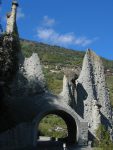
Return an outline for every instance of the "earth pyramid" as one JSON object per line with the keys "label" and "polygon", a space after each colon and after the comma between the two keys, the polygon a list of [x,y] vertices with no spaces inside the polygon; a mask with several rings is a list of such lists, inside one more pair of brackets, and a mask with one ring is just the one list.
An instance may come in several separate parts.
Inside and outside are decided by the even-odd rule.
{"label": "earth pyramid", "polygon": [[104,124],[110,132],[112,119],[111,116],[111,107],[108,92],[106,86],[103,64],[99,56],[97,56],[92,50],[87,50],[84,58],[81,72],[78,78],[77,72],[65,72],[63,82],[63,87],[62,92],[58,95],[54,95],[47,90],[46,83],[42,70],[42,68],[38,54],[34,53],[32,55],[30,58],[25,58],[22,53],[19,40],[19,36],[17,27],[16,22],[17,9],[18,5],[17,1],[12,1],[12,7],[11,12],[7,14],[7,20],[6,33],[0,37],[0,89],[1,98],[0,121],[0,149],[11,150],[18,148],[18,149],[30,146],[34,146],[37,144],[38,134],[37,128],[39,124],[41,119],[45,116],[49,114],[55,114],[60,116],[66,123],[68,131],[68,136],[63,140],[69,144],[77,144],[82,146],[87,145],[89,140],[92,140],[92,137],[96,137],[95,131],[99,126],[100,124]]}

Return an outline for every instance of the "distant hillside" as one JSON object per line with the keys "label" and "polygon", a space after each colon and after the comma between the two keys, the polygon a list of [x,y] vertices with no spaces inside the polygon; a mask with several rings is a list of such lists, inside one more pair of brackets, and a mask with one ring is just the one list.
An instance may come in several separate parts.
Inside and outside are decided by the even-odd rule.
{"label": "distant hillside", "polygon": [[[35,42],[27,40],[21,39],[21,47],[25,57],[30,57],[33,52],[38,53],[39,56],[42,64],[43,65],[43,69],[47,83],[48,87],[50,91],[57,94],[60,92],[61,92],[62,86],[63,73],[63,69],[68,68],[74,69],[79,68],[79,70],[81,69],[84,55],[85,55],[85,52],[81,51],[73,50],[64,48],[57,46],[51,46],[47,44]],[[110,97],[112,105],[113,107],[113,61],[112,61],[102,58],[105,69],[105,70],[107,85],[110,91]]]}

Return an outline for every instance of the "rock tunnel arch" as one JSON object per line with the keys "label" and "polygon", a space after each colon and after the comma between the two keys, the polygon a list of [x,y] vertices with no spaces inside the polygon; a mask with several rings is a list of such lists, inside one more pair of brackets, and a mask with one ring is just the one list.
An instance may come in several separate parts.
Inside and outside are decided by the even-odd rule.
{"label": "rock tunnel arch", "polygon": [[37,143],[37,127],[39,127],[40,121],[46,116],[50,114],[53,114],[58,116],[62,118],[65,122],[67,126],[68,136],[66,139],[67,144],[76,144],[78,142],[79,136],[79,120],[76,115],[76,113],[74,113],[72,109],[72,112],[70,108],[69,110],[67,107],[67,109],[61,106],[55,105],[54,106],[47,108],[43,108],[43,111],[41,111],[34,120],[33,123],[34,121],[34,145],[38,144]]}

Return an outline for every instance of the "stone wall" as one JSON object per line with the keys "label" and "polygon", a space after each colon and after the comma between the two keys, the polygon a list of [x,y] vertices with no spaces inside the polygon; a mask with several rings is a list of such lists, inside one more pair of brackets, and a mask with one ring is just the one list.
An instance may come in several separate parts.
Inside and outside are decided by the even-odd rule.
{"label": "stone wall", "polygon": [[86,122],[81,122],[80,125],[79,129],[80,127],[80,132],[79,130],[80,134],[79,132],[80,136],[78,140],[78,145],[85,146],[86,145],[87,147],[88,143],[88,139],[87,141],[88,137],[88,123]]}

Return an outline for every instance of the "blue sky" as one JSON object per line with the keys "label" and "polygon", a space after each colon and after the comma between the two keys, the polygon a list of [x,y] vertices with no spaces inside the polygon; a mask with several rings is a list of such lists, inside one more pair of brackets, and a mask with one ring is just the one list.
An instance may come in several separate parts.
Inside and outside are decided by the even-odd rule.
{"label": "blue sky", "polygon": [[[109,59],[113,60],[113,0],[19,0],[20,8],[19,6],[18,12],[17,19],[20,36],[20,37],[31,40],[38,41],[51,44],[52,45],[58,45],[60,46],[77,50],[85,50],[89,48],[93,49],[97,54],[106,58]],[[2,24],[5,25],[5,14],[10,11],[11,1],[12,0],[2,0],[2,9],[0,9],[0,15],[2,18]]]}

